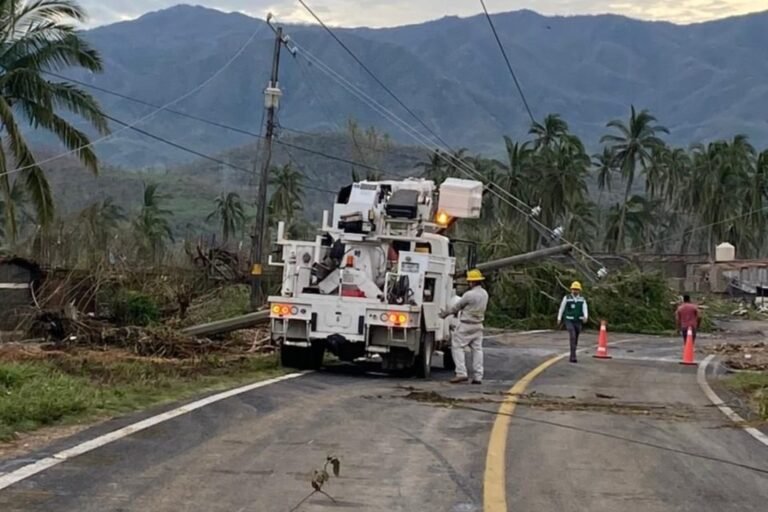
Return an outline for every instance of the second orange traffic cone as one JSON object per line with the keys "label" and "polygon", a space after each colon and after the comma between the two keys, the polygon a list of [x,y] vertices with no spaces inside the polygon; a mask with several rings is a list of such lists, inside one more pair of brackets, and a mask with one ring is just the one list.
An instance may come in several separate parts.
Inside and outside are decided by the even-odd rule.
{"label": "second orange traffic cone", "polygon": [[689,327],[687,331],[687,334],[683,352],[683,359],[680,364],[694,366],[698,364],[695,361],[694,351],[693,330]]}
{"label": "second orange traffic cone", "polygon": [[607,334],[607,326],[605,321],[601,321],[601,325],[598,340],[598,345],[596,354],[593,357],[600,359],[611,359],[611,356],[608,355]]}

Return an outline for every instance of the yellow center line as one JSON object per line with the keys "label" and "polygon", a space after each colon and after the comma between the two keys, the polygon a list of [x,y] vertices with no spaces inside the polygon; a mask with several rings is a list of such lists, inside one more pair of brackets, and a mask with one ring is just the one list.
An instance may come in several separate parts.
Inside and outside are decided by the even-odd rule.
{"label": "yellow center line", "polygon": [[484,478],[484,512],[508,512],[506,496],[506,448],[509,426],[518,401],[518,397],[522,394],[534,379],[548,368],[564,358],[568,354],[563,354],[554,357],[544,362],[520,379],[509,391],[499,408],[489,439]]}

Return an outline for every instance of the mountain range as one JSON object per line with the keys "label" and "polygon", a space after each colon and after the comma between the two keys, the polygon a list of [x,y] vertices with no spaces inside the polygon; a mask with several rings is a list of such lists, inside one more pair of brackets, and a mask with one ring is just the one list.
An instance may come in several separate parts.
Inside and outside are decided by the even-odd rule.
{"label": "mountain range", "polygon": [[[745,133],[760,148],[768,145],[768,12],[691,25],[640,21],[613,15],[589,16],[543,16],[530,11],[515,11],[493,17],[536,119],[559,112],[591,149],[596,148],[608,120],[628,118],[630,105],[650,109],[671,132],[668,141],[682,145]],[[155,104],[166,104],[187,93],[217,72],[254,33],[255,37],[242,54],[206,86],[173,106],[177,110],[252,132],[259,132],[263,113],[263,91],[269,75],[274,37],[266,22],[240,14],[182,5],[85,32],[85,37],[102,53],[106,71],[99,75],[67,74],[89,84]],[[421,119],[452,146],[492,154],[502,149],[502,135],[525,139],[530,122],[484,17],[449,17],[421,24],[385,29],[339,28],[336,33]],[[403,144],[416,142],[336,83],[315,64],[308,64],[301,49],[296,57],[283,52],[280,73],[283,96],[278,120],[285,130],[320,131],[342,130],[348,118],[386,131]],[[319,26],[287,25],[284,29],[296,43],[413,126],[421,128]],[[217,153],[254,142],[251,136],[161,112],[139,124],[141,128],[199,151]],[[187,153],[123,130],[97,148],[107,162],[132,168],[176,164],[193,159]],[[152,112],[152,108],[99,92],[94,92],[110,115],[131,122]]]}

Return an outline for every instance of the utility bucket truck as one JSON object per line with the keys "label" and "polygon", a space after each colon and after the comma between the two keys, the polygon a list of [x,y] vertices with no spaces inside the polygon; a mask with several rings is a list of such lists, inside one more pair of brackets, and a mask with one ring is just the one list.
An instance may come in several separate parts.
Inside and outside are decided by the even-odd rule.
{"label": "utility bucket truck", "polygon": [[281,262],[270,259],[270,264],[284,267],[280,295],[269,297],[271,338],[280,347],[282,366],[304,369],[320,367],[326,349],[345,362],[379,357],[384,370],[410,370],[424,378],[429,377],[433,352],[443,350],[445,366],[450,366],[450,319],[441,319],[439,314],[455,297],[454,276],[457,271],[452,242],[441,233],[456,219],[479,218],[481,211],[483,187],[482,182],[449,178],[438,189],[432,181],[421,179],[397,181],[362,181],[343,188],[338,195],[331,215],[324,211],[322,229],[314,241],[286,240],[284,223],[278,223],[277,244],[282,250]]}

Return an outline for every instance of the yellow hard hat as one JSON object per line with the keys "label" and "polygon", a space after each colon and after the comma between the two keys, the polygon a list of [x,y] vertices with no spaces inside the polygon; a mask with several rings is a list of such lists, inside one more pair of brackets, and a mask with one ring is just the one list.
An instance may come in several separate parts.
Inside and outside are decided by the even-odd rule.
{"label": "yellow hard hat", "polygon": [[480,270],[474,269],[473,270],[469,270],[467,273],[467,281],[470,282],[476,282],[485,280],[485,278],[482,274]]}
{"label": "yellow hard hat", "polygon": [[573,290],[583,291],[582,290],[582,286],[580,282],[578,281],[574,281],[571,285],[570,289]]}

